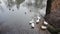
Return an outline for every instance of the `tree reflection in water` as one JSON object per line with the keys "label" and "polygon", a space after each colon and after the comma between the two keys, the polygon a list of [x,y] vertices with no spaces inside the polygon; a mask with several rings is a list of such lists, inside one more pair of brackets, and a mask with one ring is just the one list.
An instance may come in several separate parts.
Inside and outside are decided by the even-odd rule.
{"label": "tree reflection in water", "polygon": [[[20,5],[24,0],[7,0],[5,3],[9,9],[13,7],[15,4],[18,10]],[[3,0],[3,1],[4,1],[5,0]]]}

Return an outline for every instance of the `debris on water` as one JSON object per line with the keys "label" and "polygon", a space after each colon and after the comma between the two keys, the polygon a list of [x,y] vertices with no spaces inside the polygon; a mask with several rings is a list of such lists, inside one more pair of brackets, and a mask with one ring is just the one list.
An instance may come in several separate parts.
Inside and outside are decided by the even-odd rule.
{"label": "debris on water", "polygon": [[10,7],[9,10],[11,10]]}
{"label": "debris on water", "polygon": [[14,11],[14,9],[11,10]]}
{"label": "debris on water", "polygon": [[31,13],[31,10],[30,11]]}
{"label": "debris on water", "polygon": [[25,13],[26,15],[26,12]]}

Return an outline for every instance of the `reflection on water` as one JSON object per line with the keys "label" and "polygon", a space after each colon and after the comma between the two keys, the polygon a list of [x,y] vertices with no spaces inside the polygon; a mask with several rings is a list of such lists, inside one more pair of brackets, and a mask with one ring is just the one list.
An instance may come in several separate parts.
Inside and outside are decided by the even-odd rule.
{"label": "reflection on water", "polygon": [[7,0],[6,3],[7,1],[7,6],[10,7],[12,7],[14,4],[15,3],[11,0]]}
{"label": "reflection on water", "polygon": [[23,1],[26,1],[24,0],[16,0],[16,4],[18,9],[20,5]]}
{"label": "reflection on water", "polygon": [[17,8],[19,8],[21,3],[26,0],[3,0],[7,6],[8,7],[10,8],[14,6],[15,4]]}

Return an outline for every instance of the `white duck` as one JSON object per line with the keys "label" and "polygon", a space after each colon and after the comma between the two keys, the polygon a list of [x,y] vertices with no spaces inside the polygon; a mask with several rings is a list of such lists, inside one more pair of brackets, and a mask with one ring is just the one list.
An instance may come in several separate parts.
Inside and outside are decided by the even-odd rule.
{"label": "white duck", "polygon": [[33,23],[31,23],[31,28],[34,28],[35,26],[35,24]]}
{"label": "white duck", "polygon": [[36,23],[38,24],[40,19],[42,19],[38,16],[37,15],[38,20],[37,18]]}
{"label": "white duck", "polygon": [[39,21],[39,19],[35,21],[38,23]]}
{"label": "white duck", "polygon": [[38,19],[41,19],[41,17],[37,16]]}
{"label": "white duck", "polygon": [[45,25],[49,25],[48,24],[45,20],[43,24]]}
{"label": "white duck", "polygon": [[33,18],[29,23],[30,24],[34,23],[34,22]]}
{"label": "white duck", "polygon": [[47,28],[47,26],[41,26],[41,29],[46,30]]}
{"label": "white duck", "polygon": [[31,28],[34,28],[35,26],[33,18],[29,23],[31,26]]}

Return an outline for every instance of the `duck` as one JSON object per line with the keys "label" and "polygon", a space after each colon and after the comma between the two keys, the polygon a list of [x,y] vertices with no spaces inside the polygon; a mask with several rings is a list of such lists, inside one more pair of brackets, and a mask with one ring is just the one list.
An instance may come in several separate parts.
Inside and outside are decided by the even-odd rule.
{"label": "duck", "polygon": [[41,18],[38,16],[37,17],[36,24],[38,24]]}
{"label": "duck", "polygon": [[47,28],[47,26],[42,25],[41,28],[42,30],[46,30]]}
{"label": "duck", "polygon": [[41,19],[41,17],[37,16],[38,19]]}
{"label": "duck", "polygon": [[35,24],[33,23],[31,23],[31,28],[33,28],[34,30]]}
{"label": "duck", "polygon": [[36,19],[36,24],[40,23],[39,22],[39,18],[37,21]]}

